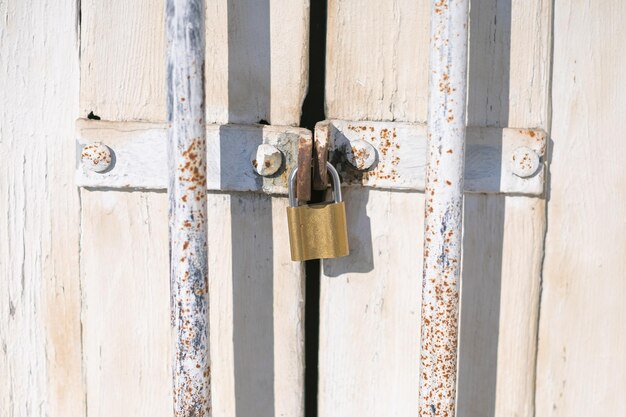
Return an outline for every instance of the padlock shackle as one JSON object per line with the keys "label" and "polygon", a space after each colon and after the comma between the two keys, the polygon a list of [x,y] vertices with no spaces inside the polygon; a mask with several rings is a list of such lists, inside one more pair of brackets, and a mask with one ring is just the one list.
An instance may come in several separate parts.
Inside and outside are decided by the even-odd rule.
{"label": "padlock shackle", "polygon": [[[342,201],[341,186],[339,174],[332,164],[326,162],[327,171],[331,174],[333,187],[333,192],[334,202],[338,203]],[[291,207],[298,207],[298,202],[297,197],[294,192],[298,168],[296,167],[291,173],[289,177],[288,183],[288,187],[289,203]]]}

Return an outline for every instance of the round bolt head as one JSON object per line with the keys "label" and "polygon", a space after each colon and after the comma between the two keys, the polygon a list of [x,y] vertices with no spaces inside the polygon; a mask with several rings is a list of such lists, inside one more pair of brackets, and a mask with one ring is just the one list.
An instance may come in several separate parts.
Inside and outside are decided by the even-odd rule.
{"label": "round bolt head", "polygon": [[351,141],[347,147],[345,152],[347,161],[355,168],[359,170],[368,170],[375,164],[377,157],[377,152],[373,145],[362,139]]}
{"label": "round bolt head", "polygon": [[81,154],[81,162],[85,168],[91,171],[100,173],[107,170],[111,166],[112,158],[110,149],[105,145],[99,142],[94,142],[96,143],[89,144],[83,147]]}
{"label": "round bolt head", "polygon": [[274,146],[269,144],[262,144],[257,147],[256,152],[251,155],[251,163],[256,173],[262,176],[269,176],[274,174],[282,167],[283,156],[281,151]]}
{"label": "round bolt head", "polygon": [[510,162],[512,171],[517,177],[526,178],[533,176],[537,171],[540,165],[540,159],[538,154],[533,150],[527,147],[519,147],[513,151]]}

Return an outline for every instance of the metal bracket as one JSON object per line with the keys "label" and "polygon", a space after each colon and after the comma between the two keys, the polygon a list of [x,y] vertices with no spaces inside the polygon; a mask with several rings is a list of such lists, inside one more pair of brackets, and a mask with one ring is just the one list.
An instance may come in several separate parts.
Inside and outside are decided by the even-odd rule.
{"label": "metal bracket", "polygon": [[[162,190],[166,189],[168,184],[167,143],[166,125],[162,123],[136,122],[117,122],[80,119],[76,121],[76,136],[78,144],[76,178],[77,186],[92,188]],[[207,125],[207,189],[219,191],[251,191],[272,194],[287,195],[288,175],[297,164],[298,146],[301,139],[312,142],[312,134],[309,130],[290,126],[254,125],[227,125]],[[271,144],[281,151],[283,160],[280,169],[274,174],[266,177],[258,175],[251,162],[251,155],[254,155],[261,144]],[[91,169],[99,164],[83,164],[80,159],[88,149],[85,147],[99,143],[104,144],[111,154],[110,166],[100,172]]]}
{"label": "metal bracket", "polygon": [[[425,173],[427,157],[427,133],[425,125],[412,123],[328,120],[316,124],[315,149],[329,150],[329,159],[337,168],[346,187],[358,185],[380,189],[423,191],[425,187]],[[166,125],[162,123],[140,122],[118,122],[81,119],[76,121],[77,155],[76,182],[78,186],[91,188],[165,190],[168,182]],[[251,191],[286,196],[288,175],[298,162],[298,147],[301,139],[312,142],[312,133],[307,129],[285,126],[261,125],[207,125],[207,188],[216,191]],[[467,134],[465,192],[542,195],[544,190],[546,133],[538,129],[488,128],[468,127]],[[266,177],[260,176],[250,162],[260,144],[272,144],[281,151],[283,158],[281,168],[274,174]],[[101,160],[90,164],[81,163],[81,155],[92,151],[97,158],[104,149],[110,151],[110,162],[103,166]],[[92,146],[99,143],[105,146]]]}
{"label": "metal bracket", "polygon": [[[330,160],[337,168],[345,185],[357,185],[383,189],[424,191],[427,160],[427,125],[413,123],[327,120],[316,125],[315,147],[327,146],[330,152]],[[542,130],[530,129],[468,127],[465,172],[465,192],[542,195],[544,190],[544,158],[547,136]]]}

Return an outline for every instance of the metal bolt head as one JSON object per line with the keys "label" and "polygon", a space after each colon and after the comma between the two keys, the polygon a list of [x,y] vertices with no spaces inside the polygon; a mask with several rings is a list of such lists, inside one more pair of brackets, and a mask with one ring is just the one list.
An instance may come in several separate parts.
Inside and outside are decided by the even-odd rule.
{"label": "metal bolt head", "polygon": [[274,146],[269,144],[262,144],[257,147],[256,152],[251,155],[251,163],[257,174],[263,176],[269,176],[274,174],[282,167],[283,156],[281,151]]}
{"label": "metal bolt head", "polygon": [[526,178],[533,176],[537,171],[540,165],[540,159],[538,154],[533,150],[527,147],[519,147],[513,151],[510,162],[512,171],[517,177]]}
{"label": "metal bolt head", "polygon": [[373,145],[362,139],[351,141],[345,152],[347,161],[355,168],[359,170],[368,170],[376,163],[377,152]]}
{"label": "metal bolt head", "polygon": [[91,171],[99,173],[105,171],[110,167],[112,160],[111,151],[107,146],[99,142],[94,142],[96,143],[89,144],[83,147],[81,154],[81,162],[85,168]]}

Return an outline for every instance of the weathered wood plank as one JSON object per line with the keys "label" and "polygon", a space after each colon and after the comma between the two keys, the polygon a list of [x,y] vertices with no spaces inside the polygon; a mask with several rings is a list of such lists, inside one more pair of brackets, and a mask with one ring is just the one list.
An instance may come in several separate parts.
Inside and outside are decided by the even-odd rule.
{"label": "weathered wood plank", "polygon": [[426,0],[398,0],[382,2],[371,0],[366,1],[346,0],[328,0],[328,26],[326,72],[326,94],[327,118],[350,120],[393,120],[409,122],[426,122],[426,113],[428,94],[428,51],[430,2]]}
{"label": "weathered wood plank", "polygon": [[209,252],[211,302],[211,353],[215,359],[212,363],[214,379],[221,382],[213,385],[214,415],[219,416],[269,417],[287,415],[303,416],[303,371],[304,367],[303,322],[304,294],[303,287],[304,271],[300,264],[291,262],[287,237],[276,230],[286,229],[285,211],[287,204],[286,199],[253,194],[234,193],[230,194],[209,194],[208,220],[213,227],[209,237]]}
{"label": "weathered wood plank", "polygon": [[[462,289],[460,350],[462,362],[459,369],[458,416],[463,417],[532,416],[536,341],[541,257],[544,225],[543,200],[537,198],[467,195],[465,214],[465,249],[462,283],[475,286]],[[410,330],[414,346],[419,346],[419,317],[378,322],[347,322],[341,318],[361,313],[370,296],[377,297],[391,315],[396,307],[376,290],[389,275],[387,268],[398,263],[397,291],[414,292],[404,308],[419,312],[419,295],[413,286],[421,284],[421,269],[414,266],[414,258],[422,256],[422,234],[407,225],[423,221],[423,194],[406,194],[405,209],[392,209],[393,216],[369,216],[371,230],[385,230],[390,239],[403,239],[404,233],[410,233],[413,239],[409,249],[403,248],[404,258],[385,248],[373,253],[373,269],[365,273],[347,272],[338,277],[322,276],[321,321],[328,324],[320,330],[320,376],[329,371],[336,378],[322,377],[325,385],[320,385],[320,417],[336,417],[348,415],[376,416],[402,404],[412,404],[397,415],[417,415],[419,353],[413,351],[399,365],[374,366],[372,359],[383,356]],[[348,120],[384,120],[424,122],[426,118],[429,2],[392,1],[382,4],[350,0],[330,0],[329,5],[329,23],[327,73],[327,117]],[[472,7],[470,21],[471,32],[468,118],[470,126],[536,128],[547,130],[551,7],[549,1],[489,0]],[[385,198],[370,191],[368,196],[359,196],[355,189],[346,194],[346,205],[350,205],[349,198],[369,201],[367,216],[385,202]],[[358,337],[343,343],[339,351],[335,346],[337,340],[355,332],[367,335],[367,344]],[[339,303],[333,293],[350,294],[350,300]],[[350,392],[359,394],[357,400],[345,390],[346,379],[353,385]],[[368,235],[357,227],[351,227],[349,234]],[[401,232],[394,232],[396,223],[405,225]],[[392,383],[401,388],[391,393],[389,387]],[[516,291],[523,295],[523,303],[517,298]],[[373,339],[385,341],[385,345],[374,343]],[[355,282],[364,287],[354,291]],[[524,322],[512,328],[509,322],[518,323]],[[371,397],[381,404],[369,403]]]}
{"label": "weathered wood plank", "polygon": [[[285,215],[286,201],[256,194],[215,194],[208,196],[211,341],[212,378],[220,383],[213,386],[213,416],[262,417],[303,416],[303,325],[301,267],[290,262],[286,227],[277,226]],[[86,305],[92,310],[84,324],[91,329],[85,340],[88,346],[88,411],[96,416],[124,415],[169,416],[172,410],[169,342],[169,292],[167,274],[166,194],[159,193],[100,191],[82,191],[83,205],[83,246],[94,245],[115,257],[115,262],[128,268],[110,268],[111,260],[93,251],[83,254],[84,286],[95,289],[86,294]],[[307,1],[266,1],[244,4],[222,0],[207,3],[206,103],[208,123],[257,123],[262,119],[274,124],[297,126],[306,83],[308,32]],[[90,110],[107,121],[141,120],[159,123],[165,120],[165,72],[162,3],[113,1],[106,5],[90,0],[82,3],[81,109],[84,117]],[[125,313],[109,316],[106,312],[115,299],[125,299],[135,307],[114,307]],[[123,373],[112,358],[132,363],[133,377]],[[110,340],[106,360],[99,360],[100,342]],[[141,301],[140,287],[153,283],[149,299]],[[129,349],[126,335],[138,334],[142,338]],[[105,298],[95,291],[109,281]],[[141,280],[127,290],[127,281]],[[128,314],[142,315],[129,320]]]}
{"label": "weathered wood plank", "polygon": [[173,350],[172,360],[173,384],[173,413],[175,417],[210,417],[212,413],[209,309],[207,195],[207,138],[205,112],[205,0],[166,0],[166,46],[167,124],[167,149],[169,220],[169,250],[171,327]]}
{"label": "weathered wood plank", "polygon": [[545,0],[484,0],[473,3],[470,13],[470,47],[468,105],[468,126],[487,126],[541,128],[547,131],[549,114],[550,63],[551,45],[551,14],[552,2]]}
{"label": "weathered wood plank", "polygon": [[308,74],[308,0],[291,1],[287,0],[274,1],[264,0],[245,2],[219,0],[207,2],[207,14],[211,24],[207,24],[207,64],[206,69],[207,87],[207,121],[217,123],[257,123],[262,120],[277,125],[298,125],[301,107],[305,93]]}
{"label": "weathered wood plank", "polygon": [[542,242],[545,230],[543,218],[545,203],[543,199],[524,197],[466,195],[464,211],[464,243],[462,287],[458,406],[459,416],[533,416],[535,376],[536,338],[540,284],[540,272],[543,249]]}
{"label": "weathered wood plank", "polygon": [[550,190],[541,312],[537,374],[537,416],[563,417],[595,415],[626,416],[626,305],[626,259],[624,255],[626,246],[626,186],[624,132],[624,110],[626,106],[626,60],[621,52],[626,48],[626,33],[623,23],[626,18],[626,3],[618,0],[591,2],[557,0],[555,4],[554,37],[553,121],[552,126],[553,147],[550,170]]}
{"label": "weathered wood plank", "polygon": [[89,416],[133,415],[142,416],[170,416],[172,411],[170,354],[171,350],[169,307],[167,207],[164,193],[135,193],[127,195],[109,191],[82,191],[82,210],[81,267],[83,291],[83,336],[85,347],[85,370],[88,411]]}
{"label": "weathered wood plank", "polygon": [[151,0],[102,2],[97,0],[82,0],[81,5],[81,84],[80,101],[81,115],[86,116],[90,111],[105,120],[165,120],[165,34],[164,5]]}
{"label": "weathered wood plank", "polygon": [[[94,192],[81,189],[82,221],[81,246],[82,284],[85,290],[83,309],[87,414],[95,416],[124,415],[129,412],[141,416],[170,416],[172,408],[171,353],[169,309],[167,209],[166,194],[99,191]],[[163,5],[145,1],[137,2],[112,1],[107,4],[95,1],[82,2],[81,41],[81,110],[83,117],[91,111],[107,120],[136,120],[165,121],[165,54]]]}
{"label": "weathered wood plank", "polygon": [[346,188],[344,193],[349,234],[350,256],[343,258],[324,261],[321,291],[320,336],[319,416],[406,416],[417,415],[417,400],[418,373],[413,363],[419,360],[419,347],[421,280],[415,277],[421,274],[422,258],[414,253],[423,233],[423,218],[413,214],[417,210],[424,211],[424,194]]}
{"label": "weathered wood plank", "polygon": [[73,122],[78,110],[78,52],[76,46],[75,19],[78,13],[75,0],[51,1],[21,1],[8,0],[0,3],[0,198],[0,363],[0,416],[85,416],[84,389],[82,377],[79,265],[79,200],[73,181],[75,146],[72,139]]}

